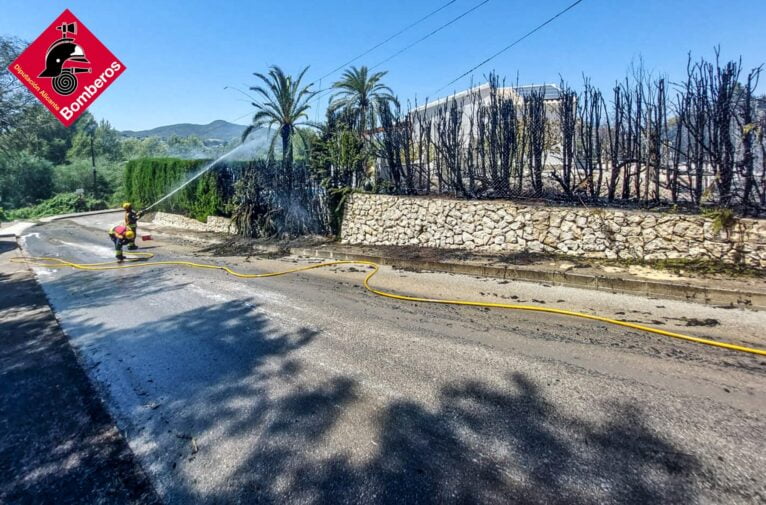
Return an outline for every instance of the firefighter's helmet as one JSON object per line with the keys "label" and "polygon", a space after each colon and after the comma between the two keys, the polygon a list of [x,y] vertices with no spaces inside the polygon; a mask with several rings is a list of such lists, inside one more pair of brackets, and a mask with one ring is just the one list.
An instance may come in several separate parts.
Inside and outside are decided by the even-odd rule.
{"label": "firefighter's helmet", "polygon": [[122,204],[122,208],[127,211],[132,209],[132,204],[129,202],[125,202]]}
{"label": "firefighter's helmet", "polygon": [[84,63],[89,63],[81,46],[75,43],[73,39],[69,38],[63,38],[54,43],[48,50],[46,57],[46,65],[44,70],[38,77],[56,77],[62,74],[64,64],[68,61]]}
{"label": "firefighter's helmet", "polygon": [[129,229],[125,231],[124,235],[126,239],[131,240],[135,239],[135,233],[133,230]]}

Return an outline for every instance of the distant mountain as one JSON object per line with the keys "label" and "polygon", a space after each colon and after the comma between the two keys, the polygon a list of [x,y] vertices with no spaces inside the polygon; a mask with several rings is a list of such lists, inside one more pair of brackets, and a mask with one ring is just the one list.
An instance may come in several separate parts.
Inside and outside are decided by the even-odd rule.
{"label": "distant mountain", "polygon": [[136,131],[126,130],[121,132],[122,136],[139,138],[150,137],[157,137],[166,139],[175,135],[180,137],[195,136],[203,140],[212,139],[217,139],[227,141],[233,138],[239,138],[247,126],[232,123],[222,120],[216,120],[208,124],[204,125],[185,123],[162,126],[147,130]]}

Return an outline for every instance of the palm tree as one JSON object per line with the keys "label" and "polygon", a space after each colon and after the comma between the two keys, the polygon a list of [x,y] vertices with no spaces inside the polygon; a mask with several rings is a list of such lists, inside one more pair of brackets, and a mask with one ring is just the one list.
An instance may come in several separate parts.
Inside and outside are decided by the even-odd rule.
{"label": "palm tree", "polygon": [[353,119],[355,125],[361,134],[369,128],[374,128],[382,108],[387,107],[391,104],[398,104],[397,100],[393,95],[392,89],[380,82],[387,72],[378,72],[370,75],[366,66],[359,68],[353,66],[344,72],[341,79],[331,86],[339,91],[331,97],[330,112],[339,112]]}
{"label": "palm tree", "polygon": [[253,73],[264,83],[249,88],[260,95],[262,102],[252,104],[257,110],[252,119],[251,123],[242,134],[242,142],[256,129],[260,127],[274,128],[275,132],[271,140],[269,153],[273,154],[274,148],[277,138],[281,138],[283,167],[287,181],[287,192],[291,192],[293,183],[292,174],[293,151],[292,146],[295,135],[307,146],[309,142],[305,132],[301,127],[315,127],[307,119],[307,112],[310,107],[309,102],[316,92],[310,90],[311,84],[302,87],[301,81],[308,68],[304,68],[296,78],[286,74],[279,66],[271,66],[267,75],[259,73]]}

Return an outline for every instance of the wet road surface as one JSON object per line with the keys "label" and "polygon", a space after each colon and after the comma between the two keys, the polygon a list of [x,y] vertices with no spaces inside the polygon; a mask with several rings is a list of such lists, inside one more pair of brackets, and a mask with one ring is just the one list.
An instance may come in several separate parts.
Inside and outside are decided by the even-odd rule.
{"label": "wet road surface", "polygon": [[[57,316],[133,450],[167,503],[766,503],[766,358],[730,352],[591,322],[543,314],[410,304],[377,297],[361,289],[362,267],[349,267],[261,280],[236,280],[220,272],[160,267],[106,272],[35,269]],[[766,348],[765,313],[597,292],[443,274],[420,274],[383,268],[377,285],[406,293],[545,304],[659,325],[665,329]],[[108,217],[98,216],[35,227],[21,240],[28,255],[65,257],[78,262],[108,261],[113,254],[106,236]],[[185,259],[228,263],[239,270],[257,272],[293,267],[304,259],[263,260],[199,257],[198,248],[182,242],[149,242],[158,259]],[[686,326],[690,320],[716,320],[713,327]]]}

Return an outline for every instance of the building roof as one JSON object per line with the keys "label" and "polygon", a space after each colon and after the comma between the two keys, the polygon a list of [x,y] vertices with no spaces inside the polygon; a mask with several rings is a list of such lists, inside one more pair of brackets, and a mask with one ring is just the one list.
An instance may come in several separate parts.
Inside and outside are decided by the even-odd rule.
{"label": "building roof", "polygon": [[560,98],[561,90],[556,84],[533,84],[532,85],[514,86],[513,88],[518,94],[524,98],[528,97],[534,92],[543,93],[543,98],[546,100],[556,100]]}
{"label": "building roof", "polygon": [[[556,84],[530,84],[529,85],[511,86],[498,88],[500,91],[509,89],[512,90],[521,97],[525,99],[529,97],[534,92],[543,92],[543,100],[557,100],[560,98],[561,90]],[[431,109],[453,99],[458,100],[462,99],[472,93],[482,93],[490,87],[490,83],[485,83],[441,98],[416,107],[413,111],[427,109]]]}

